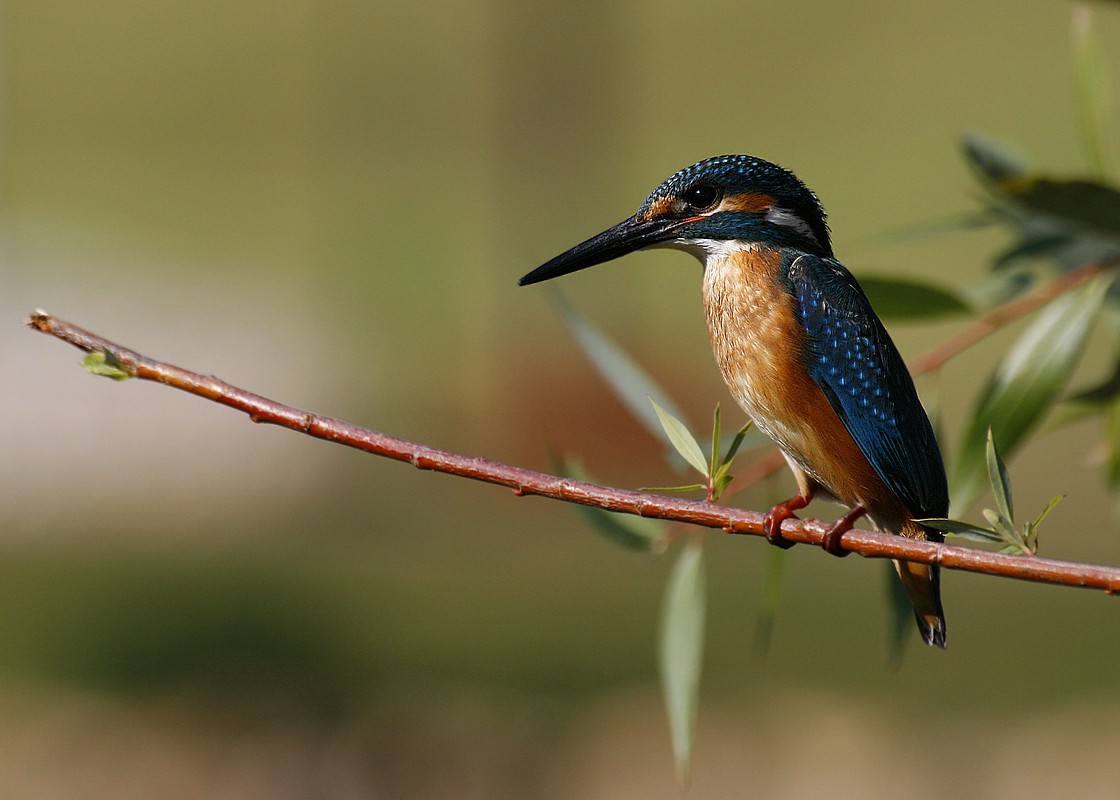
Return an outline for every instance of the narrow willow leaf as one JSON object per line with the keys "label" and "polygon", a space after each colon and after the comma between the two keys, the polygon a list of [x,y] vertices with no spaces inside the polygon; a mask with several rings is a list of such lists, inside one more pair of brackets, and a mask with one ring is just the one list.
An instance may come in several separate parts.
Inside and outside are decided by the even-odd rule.
{"label": "narrow willow leaf", "polygon": [[788,550],[777,547],[767,547],[768,558],[760,606],[756,620],[756,629],[754,639],[755,650],[758,656],[764,659],[768,653],[771,645],[781,598],[781,589],[785,574]]}
{"label": "narrow willow leaf", "polygon": [[752,424],[749,420],[736,434],[731,443],[724,458],[724,464],[730,464],[737,454],[748,433],[752,429]]}
{"label": "narrow willow leaf", "polygon": [[1023,159],[1001,144],[979,134],[969,133],[963,137],[962,144],[967,160],[979,171],[982,176],[995,183],[1018,179],[1026,174],[1028,168]]}
{"label": "narrow willow leaf", "polygon": [[979,400],[956,460],[950,495],[956,508],[965,508],[983,489],[986,468],[985,445],[988,429],[1010,456],[1055,402],[1076,366],[1092,323],[1111,279],[1103,277],[1068,292],[1042,310],[1034,321],[1013,345],[990,379]]}
{"label": "narrow willow leaf", "polygon": [[1006,519],[1001,516],[996,510],[984,508],[982,514],[996,532],[1002,537],[1004,541],[1009,541],[1013,539],[1013,531],[1011,526]]}
{"label": "narrow willow leaf", "polygon": [[113,354],[106,350],[89,352],[82,361],[82,365],[89,373],[119,381],[134,377]]}
{"label": "narrow willow leaf", "polygon": [[729,465],[726,464],[721,467],[721,471],[713,481],[712,497],[713,501],[718,501],[733,480],[734,476],[730,474],[726,471]]}
{"label": "narrow willow leaf", "polygon": [[1042,215],[1074,230],[1108,240],[1113,243],[1120,243],[1120,192],[1115,187],[1091,180],[1077,179],[1059,179],[1039,177],[1009,187],[1008,197],[1029,212]]}
{"label": "narrow willow leaf", "polygon": [[[627,514],[616,513],[589,506],[577,505],[577,510],[594,531],[606,538],[629,549],[658,552],[665,548],[667,526],[658,520]],[[557,474],[587,482],[591,480],[578,462],[561,459],[555,459]]]}
{"label": "narrow willow leaf", "polygon": [[1115,141],[1115,133],[1112,129],[1113,114],[1110,81],[1111,72],[1092,34],[1092,11],[1087,3],[1076,3],[1073,10],[1072,27],[1073,48],[1078,107],[1080,113],[1082,138],[1089,160],[1098,176],[1105,177],[1110,173],[1110,144]]}
{"label": "narrow willow leaf", "polygon": [[560,293],[555,293],[556,302],[562,316],[577,342],[600,374],[632,415],[656,438],[671,446],[657,415],[651,408],[647,398],[653,398],[659,406],[678,419],[683,418],[683,414],[664,390],[623,350],[585,317],[570,306]]}
{"label": "narrow willow leaf", "polygon": [[632,515],[616,513],[579,504],[577,511],[596,532],[605,538],[629,549],[656,552],[663,550],[665,542],[665,528],[655,520],[638,517]]}
{"label": "narrow willow leaf", "polygon": [[998,543],[1004,541],[1000,534],[993,530],[980,527],[974,524],[958,520],[948,519],[929,518],[917,520],[923,525],[945,533],[974,541],[990,543]]}
{"label": "narrow willow leaf", "polygon": [[1064,499],[1065,495],[1059,495],[1052,498],[1044,509],[1030,524],[1036,529],[1038,528],[1059,502]]}
{"label": "narrow willow leaf", "polygon": [[1033,552],[1026,538],[1017,531],[1014,531],[1014,535],[1009,537],[1005,540],[1007,543],[1006,547],[1002,548],[1000,552],[1021,555],[1028,555]]}
{"label": "narrow willow leaf", "polygon": [[888,663],[896,669],[900,667],[907,643],[912,639],[911,632],[914,616],[914,607],[905,587],[899,578],[892,562],[886,561],[884,565],[884,575],[886,579],[886,596],[888,607]]}
{"label": "narrow willow leaf", "polygon": [[671,492],[676,493],[685,493],[699,491],[707,491],[707,486],[703,484],[689,484],[691,485],[655,487],[639,487],[639,491],[655,493]]}
{"label": "narrow willow leaf", "polygon": [[1105,477],[1113,498],[1113,512],[1115,516],[1120,517],[1120,400],[1116,400],[1109,408],[1105,420],[1105,426],[1108,448],[1108,454],[1105,465]]}
{"label": "narrow willow leaf", "polygon": [[1021,551],[1024,547],[1025,543],[1023,537],[1018,530],[1015,529],[1013,525],[1002,517],[994,510],[986,508],[982,510],[983,515],[988,521],[1004,543]]}
{"label": "narrow willow leaf", "polygon": [[912,319],[925,319],[969,313],[970,306],[954,291],[926,282],[893,278],[860,275],[859,282],[877,314],[883,318]]}
{"label": "narrow willow leaf", "polygon": [[683,781],[687,780],[691,762],[703,656],[706,591],[702,546],[691,542],[681,550],[669,577],[662,614],[659,653],[660,672],[678,778]]}
{"label": "narrow willow leaf", "polygon": [[[709,500],[718,501],[732,481],[734,476],[730,472],[734,459],[751,425],[749,421],[736,434],[732,439],[725,455],[719,456],[719,442],[714,435],[713,440],[713,452],[712,471],[709,476],[710,487]],[[717,413],[717,428],[719,422]]]}
{"label": "narrow willow leaf", "polygon": [[709,466],[707,474],[714,477],[718,477],[720,469],[721,441],[721,411],[719,403],[717,401],[713,417],[713,424]]}
{"label": "narrow willow leaf", "polygon": [[1036,287],[1039,282],[1033,272],[1019,267],[990,271],[979,276],[963,291],[975,307],[987,308],[1002,304]]}
{"label": "narrow willow leaf", "polygon": [[1067,402],[1085,405],[1089,412],[1094,414],[1100,412],[1097,406],[1110,402],[1120,395],[1120,360],[1118,360],[1108,378],[1069,397]]}
{"label": "narrow willow leaf", "polygon": [[1021,262],[1028,259],[1050,256],[1064,248],[1068,247],[1074,242],[1074,238],[1066,233],[1049,233],[1036,235],[1028,235],[997,255],[993,262],[993,270],[1004,270]]}
{"label": "narrow willow leaf", "polygon": [[1032,554],[1037,553],[1039,548],[1040,534],[1039,529],[1043,521],[1060,501],[1064,499],[1064,495],[1060,495],[1054,497],[1037,517],[1032,521],[1027,523],[1025,527],[1024,537],[1029,547]]}
{"label": "narrow willow leaf", "polygon": [[1014,520],[1012,491],[1010,479],[1005,463],[1001,457],[990,427],[988,431],[986,458],[989,478],[999,513],[1003,519],[1010,523]]}
{"label": "narrow willow leaf", "polygon": [[649,400],[653,407],[668,439],[673,446],[682,457],[701,474],[708,475],[707,462],[699,445],[694,437],[684,424],[676,417],[663,409],[651,396]]}
{"label": "narrow willow leaf", "polygon": [[1002,544],[1006,541],[997,532],[976,526],[967,526],[958,531],[952,532],[946,532],[948,536],[964,539],[964,540],[987,544]]}

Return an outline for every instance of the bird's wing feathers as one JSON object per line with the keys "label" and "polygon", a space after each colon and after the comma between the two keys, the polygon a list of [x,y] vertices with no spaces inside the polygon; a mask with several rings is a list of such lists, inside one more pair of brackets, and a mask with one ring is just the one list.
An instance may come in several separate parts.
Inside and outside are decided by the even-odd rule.
{"label": "bird's wing feathers", "polygon": [[789,266],[788,279],[808,341],[805,363],[812,379],[823,390],[834,410],[876,473],[916,517],[940,517],[948,513],[948,494],[943,464],[933,432],[903,360],[854,277],[837,261],[802,254]]}

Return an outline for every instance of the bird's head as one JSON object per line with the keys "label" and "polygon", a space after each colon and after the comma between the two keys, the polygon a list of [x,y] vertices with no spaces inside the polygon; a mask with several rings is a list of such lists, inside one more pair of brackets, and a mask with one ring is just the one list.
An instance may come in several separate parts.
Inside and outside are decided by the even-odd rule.
{"label": "bird's head", "polygon": [[825,214],[817,198],[794,174],[770,162],[743,154],[709,158],[679,171],[657,187],[632,217],[576,246],[521,278],[521,286],[539,282],[609,261],[635,251],[656,246],[681,248],[702,258],[736,243],[795,249],[825,257],[832,254]]}

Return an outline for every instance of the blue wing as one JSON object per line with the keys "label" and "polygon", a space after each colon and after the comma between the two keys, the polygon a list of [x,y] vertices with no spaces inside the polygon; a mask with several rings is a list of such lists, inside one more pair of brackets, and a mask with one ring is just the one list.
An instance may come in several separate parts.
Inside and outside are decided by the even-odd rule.
{"label": "blue wing", "polygon": [[789,289],[796,300],[801,321],[808,336],[809,346],[804,358],[812,381],[821,387],[844,426],[879,477],[916,517],[944,517],[948,512],[948,490],[942,458],[930,423],[918,397],[908,369],[854,277],[838,261],[802,254],[793,261],[788,272]]}

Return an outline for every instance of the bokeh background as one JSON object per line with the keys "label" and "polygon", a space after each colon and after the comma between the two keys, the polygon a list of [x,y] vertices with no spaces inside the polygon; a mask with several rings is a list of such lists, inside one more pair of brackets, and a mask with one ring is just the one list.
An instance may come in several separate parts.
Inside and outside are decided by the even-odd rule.
{"label": "bokeh background", "polygon": [[[299,406],[449,449],[547,470],[552,450],[579,458],[595,477],[629,487],[679,482],[659,449],[602,386],[555,313],[546,287],[517,288],[519,275],[628,214],[670,172],[710,154],[750,151],[795,169],[826,202],[839,255],[855,273],[921,277],[966,287],[1010,237],[999,229],[901,240],[891,234],[976,209],[978,191],[958,152],[960,134],[974,130],[1013,144],[1056,175],[1087,170],[1075,110],[1068,2],[718,3],[312,2],[62,3],[13,0],[2,5],[0,346],[0,739],[0,797],[238,797],[581,798],[678,797],[653,655],[667,559],[623,550],[591,533],[571,507],[410,469],[272,428],[159,386],[93,379],[77,366],[79,353],[19,326],[39,306],[122,343]],[[707,658],[690,797],[1106,797],[1120,785],[1120,639],[1115,601],[1098,594],[953,573],[943,579],[952,645],[945,654],[911,646],[900,668],[889,667],[882,565],[791,550],[773,642],[764,658],[754,643],[768,552],[761,540],[708,534],[710,607]],[[712,363],[700,313],[698,265],[678,252],[652,252],[564,280],[560,289],[663,382],[702,430],[717,399],[733,408]],[[1118,564],[1120,542],[1094,460],[1099,429],[1086,424],[1035,440],[1012,464],[1019,505],[1033,510],[1066,493],[1043,533],[1044,555]],[[939,406],[951,450],[974,394],[1014,331],[999,335],[920,388]],[[892,324],[902,352],[912,358],[965,323]],[[1098,41],[1120,77],[1120,7],[1093,6]],[[734,499],[758,509],[790,489],[785,476]]]}

